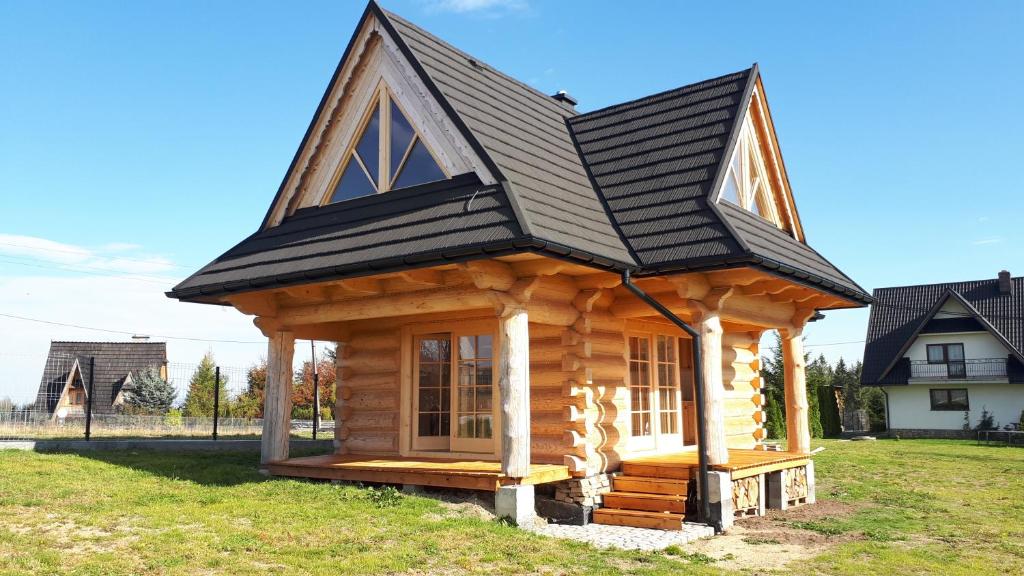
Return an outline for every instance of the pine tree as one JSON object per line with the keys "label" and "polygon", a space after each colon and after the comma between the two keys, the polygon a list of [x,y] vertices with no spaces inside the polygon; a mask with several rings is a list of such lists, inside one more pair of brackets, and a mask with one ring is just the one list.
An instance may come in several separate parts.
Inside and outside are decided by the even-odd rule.
{"label": "pine tree", "polygon": [[770,348],[772,352],[771,357],[763,356],[761,373],[762,379],[762,391],[766,398],[765,415],[766,419],[765,426],[768,437],[774,439],[781,439],[786,437],[786,432],[784,408],[784,361],[782,353],[781,338],[776,331],[774,337],[774,347]]}
{"label": "pine tree", "polygon": [[267,362],[265,358],[261,358],[258,362],[249,367],[247,374],[247,390],[240,395],[235,403],[235,413],[239,416],[249,418],[263,418],[264,399],[267,373]]}
{"label": "pine tree", "polygon": [[806,381],[808,404],[808,416],[810,432],[813,438],[820,438],[824,435],[821,415],[819,390],[823,388],[830,388],[832,377],[832,368],[821,353],[818,358],[808,364],[806,370]]}
{"label": "pine tree", "polygon": [[133,387],[125,391],[124,401],[128,411],[136,414],[161,415],[166,414],[170,409],[177,395],[176,391],[172,385],[161,377],[156,367],[151,366],[142,370],[133,380]]}
{"label": "pine tree", "polygon": [[[211,417],[214,412],[214,391],[216,386],[215,365],[212,353],[206,353],[192,376],[182,412],[185,417]],[[227,410],[228,398],[226,388],[227,378],[222,375],[219,388],[219,394],[222,414]]]}

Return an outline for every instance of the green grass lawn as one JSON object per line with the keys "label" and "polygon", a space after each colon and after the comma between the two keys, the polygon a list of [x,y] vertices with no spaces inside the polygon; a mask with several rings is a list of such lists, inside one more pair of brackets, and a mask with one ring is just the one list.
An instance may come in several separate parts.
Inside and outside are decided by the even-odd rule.
{"label": "green grass lawn", "polygon": [[[239,573],[424,573],[712,574],[730,571],[729,553],[717,556],[676,549],[664,554],[599,550],[582,544],[538,537],[431,498],[400,495],[387,491],[290,480],[268,480],[255,472],[255,454],[180,455],[135,453],[49,454],[0,451],[0,574]],[[814,543],[814,554],[786,567],[785,572],[817,574],[1024,574],[1024,448],[977,447],[968,442],[903,440],[859,443],[824,441],[828,449],[817,457],[820,508],[829,514],[775,515],[759,520],[762,532],[744,541],[769,555],[775,548],[772,530],[780,528]]]}

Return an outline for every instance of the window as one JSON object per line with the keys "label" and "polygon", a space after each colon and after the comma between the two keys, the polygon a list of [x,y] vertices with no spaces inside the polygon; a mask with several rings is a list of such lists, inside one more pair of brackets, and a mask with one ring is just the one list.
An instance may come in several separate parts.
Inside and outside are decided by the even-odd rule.
{"label": "window", "polygon": [[658,406],[660,418],[660,434],[679,434],[679,419],[680,409],[679,400],[677,346],[675,337],[659,335],[656,337],[657,347],[657,372]]}
{"label": "window", "polygon": [[953,344],[931,344],[927,345],[927,358],[929,363],[940,363],[963,362],[965,358],[964,353],[964,348],[962,343],[955,343]]}
{"label": "window", "polygon": [[966,389],[930,389],[931,411],[965,411],[969,409],[968,393]]}
{"label": "window", "polygon": [[333,203],[349,199],[445,179],[446,175],[389,92],[383,86],[378,92],[358,139],[345,158],[329,201]]}
{"label": "window", "polygon": [[632,437],[652,436],[651,423],[651,361],[650,340],[645,337],[638,337],[634,336],[629,338],[629,384],[631,404],[631,423]]}
{"label": "window", "polygon": [[781,228],[785,228],[775,203],[768,171],[763,162],[760,143],[753,121],[748,115],[742,128],[730,162],[719,198],[741,207],[775,224]]}

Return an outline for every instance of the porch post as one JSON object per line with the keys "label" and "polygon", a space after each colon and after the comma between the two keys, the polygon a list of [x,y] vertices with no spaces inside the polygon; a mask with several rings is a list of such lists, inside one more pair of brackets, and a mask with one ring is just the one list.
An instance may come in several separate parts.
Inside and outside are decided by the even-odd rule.
{"label": "porch post", "polygon": [[530,406],[529,383],[529,340],[528,315],[525,307],[505,306],[499,318],[500,347],[499,356],[499,386],[501,406],[501,450],[502,474],[511,478],[524,478],[529,475],[530,459]]}
{"label": "porch post", "polygon": [[809,406],[807,395],[804,350],[802,340],[802,330],[796,329],[779,330],[781,334],[784,363],[785,397],[786,407],[786,423],[788,451],[806,454],[810,452],[810,433],[808,416]]}
{"label": "porch post", "polygon": [[704,386],[703,401],[704,399],[703,421],[698,424],[704,428],[705,446],[698,447],[705,452],[709,465],[728,464],[729,457],[727,447],[725,424],[722,345],[723,331],[718,311],[705,309],[699,316],[698,330],[701,338],[702,374]]}
{"label": "porch post", "polygon": [[263,427],[261,441],[261,464],[287,459],[289,452],[289,441],[292,401],[292,368],[294,349],[294,334],[290,331],[277,330],[271,333],[269,338],[267,376],[265,391]]}

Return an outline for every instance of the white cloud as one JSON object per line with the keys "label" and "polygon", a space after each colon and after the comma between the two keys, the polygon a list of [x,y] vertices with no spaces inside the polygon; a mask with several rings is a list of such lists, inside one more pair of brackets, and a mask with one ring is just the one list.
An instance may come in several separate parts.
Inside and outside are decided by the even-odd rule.
{"label": "white cloud", "polygon": [[[142,247],[136,244],[119,242],[108,244],[96,249],[58,242],[39,237],[22,235],[0,234],[0,256],[10,256],[37,267],[49,265],[72,271],[113,271],[131,274],[149,274],[166,272],[177,267],[172,261],[164,257],[144,253],[140,251]],[[131,251],[130,255],[122,254]]]}
{"label": "white cloud", "polygon": [[528,6],[526,0],[432,0],[427,3],[429,10],[438,11],[459,13],[482,12],[490,12],[505,11],[505,12],[525,10]]}
{"label": "white cloud", "polygon": [[995,244],[1003,242],[1001,238],[987,238],[985,239],[981,239],[972,241],[971,244],[976,246],[983,245]]}

